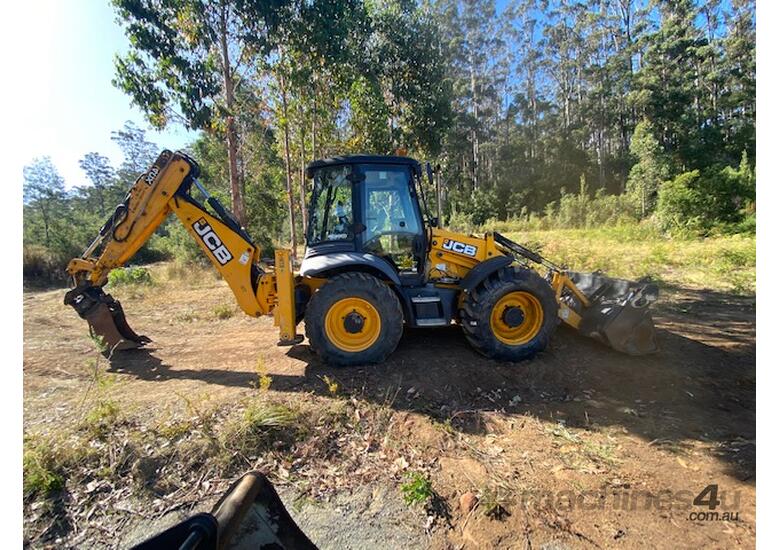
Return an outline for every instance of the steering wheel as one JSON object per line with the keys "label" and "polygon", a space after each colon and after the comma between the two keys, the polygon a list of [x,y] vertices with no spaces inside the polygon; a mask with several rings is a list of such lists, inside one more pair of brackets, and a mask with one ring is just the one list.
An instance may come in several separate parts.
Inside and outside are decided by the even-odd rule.
{"label": "steering wheel", "polygon": [[413,233],[406,231],[384,231],[375,235],[368,240],[364,243],[363,248],[366,249],[377,240],[378,242],[380,238],[384,236],[391,236],[395,235],[402,236],[407,236],[411,239],[413,239],[415,235]]}

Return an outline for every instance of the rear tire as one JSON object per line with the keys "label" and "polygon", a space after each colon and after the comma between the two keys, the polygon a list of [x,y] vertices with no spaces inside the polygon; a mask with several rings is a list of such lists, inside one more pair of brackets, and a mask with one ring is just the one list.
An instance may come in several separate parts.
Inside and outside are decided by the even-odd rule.
{"label": "rear tire", "polygon": [[462,328],[469,343],[478,351],[487,357],[513,362],[531,358],[546,348],[558,324],[558,307],[553,290],[548,283],[532,270],[516,267],[507,267],[490,276],[467,295],[460,311]]}
{"label": "rear tire", "polygon": [[305,333],[314,352],[329,364],[341,366],[375,363],[385,360],[395,349],[401,337],[403,328],[403,314],[400,302],[391,288],[374,276],[359,271],[336,276],[315,292],[307,306],[305,316]]}

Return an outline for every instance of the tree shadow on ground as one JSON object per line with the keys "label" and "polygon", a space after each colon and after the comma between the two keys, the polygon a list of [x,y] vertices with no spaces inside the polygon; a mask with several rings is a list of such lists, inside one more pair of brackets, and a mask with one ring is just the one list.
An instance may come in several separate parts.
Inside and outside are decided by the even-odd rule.
{"label": "tree shadow on ground", "polygon": [[[469,347],[457,325],[439,329],[406,329],[397,350],[382,364],[362,367],[340,368],[324,365],[306,343],[291,347],[286,355],[306,364],[303,375],[271,371],[271,389],[282,392],[303,392],[330,396],[324,377],[338,382],[341,392],[400,410],[419,412],[464,432],[478,433],[484,430],[482,413],[530,414],[547,421],[562,421],[574,427],[620,426],[652,443],[683,449],[691,439],[709,443],[734,477],[748,482],[755,476],[755,299],[713,292],[679,289],[672,299],[661,305],[655,315],[661,352],[641,357],[626,356],[562,327],[547,350],[532,360],[519,363],[505,363],[483,358]],[[145,380],[194,379],[227,386],[250,387],[258,380],[256,372],[172,368],[147,351],[137,351],[112,361],[112,368]]]}

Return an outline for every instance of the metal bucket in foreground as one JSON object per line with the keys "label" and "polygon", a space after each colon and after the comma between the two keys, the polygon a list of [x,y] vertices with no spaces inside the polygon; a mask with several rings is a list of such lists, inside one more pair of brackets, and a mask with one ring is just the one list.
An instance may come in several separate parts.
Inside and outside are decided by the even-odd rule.
{"label": "metal bucket in foreground", "polygon": [[73,307],[80,316],[88,322],[92,336],[100,338],[105,348],[105,353],[109,355],[115,351],[136,349],[152,341],[149,338],[135,333],[128,324],[120,302],[104,292],[101,288],[87,283],[83,283],[66,293],[64,303]]}
{"label": "metal bucket in foreground", "polygon": [[591,305],[580,312],[582,317],[579,329],[580,333],[599,340],[618,351],[631,355],[642,355],[655,352],[659,350],[654,323],[648,306],[658,299],[659,291],[658,286],[649,282],[624,280],[606,277],[599,273],[587,273],[569,272],[567,274],[578,288],[590,300]]}
{"label": "metal bucket in foreground", "polygon": [[263,549],[286,550],[317,550],[317,548],[295,522],[288,512],[269,480],[259,471],[250,471],[232,485],[215,506],[211,513],[199,513],[133,547],[133,550],[166,550],[172,548],[214,550],[250,550]]}

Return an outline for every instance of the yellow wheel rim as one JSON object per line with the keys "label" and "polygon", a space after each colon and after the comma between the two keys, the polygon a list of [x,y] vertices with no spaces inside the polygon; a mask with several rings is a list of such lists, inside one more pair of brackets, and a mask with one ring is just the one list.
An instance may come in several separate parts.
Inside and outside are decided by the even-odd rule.
{"label": "yellow wheel rim", "polygon": [[525,344],[532,340],[541,329],[544,317],[543,309],[540,301],[533,295],[524,291],[515,291],[505,294],[493,307],[490,320],[492,332],[498,340],[507,345],[520,345]]}
{"label": "yellow wheel rim", "polygon": [[381,321],[379,313],[373,305],[367,301],[356,297],[342,298],[333,304],[327,312],[325,320],[325,331],[330,342],[341,350],[348,352],[361,352],[371,347],[379,337],[381,329]]}

